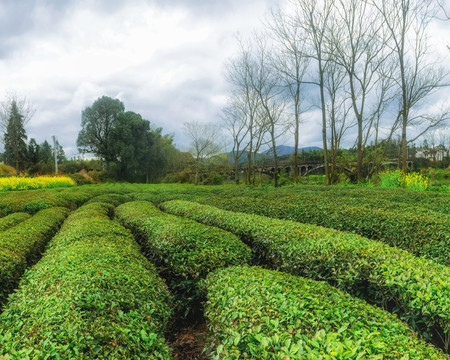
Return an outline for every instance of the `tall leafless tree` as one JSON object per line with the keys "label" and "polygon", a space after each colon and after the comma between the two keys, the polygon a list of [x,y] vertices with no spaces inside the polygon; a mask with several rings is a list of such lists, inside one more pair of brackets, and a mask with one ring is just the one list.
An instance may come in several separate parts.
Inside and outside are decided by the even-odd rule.
{"label": "tall leafless tree", "polygon": [[278,181],[279,177],[278,168],[278,161],[276,140],[286,129],[286,125],[284,116],[284,112],[286,108],[286,101],[283,90],[280,86],[280,80],[279,75],[276,71],[271,62],[272,55],[266,40],[260,35],[255,36],[256,47],[254,57],[252,64],[254,68],[250,73],[252,87],[257,94],[260,102],[260,107],[262,110],[262,117],[267,122],[271,145],[271,151],[273,156],[274,168],[273,177],[274,175],[274,186],[278,188]]}
{"label": "tall leafless tree", "polygon": [[328,100],[326,104],[326,108],[328,121],[328,125],[330,132],[330,162],[329,183],[334,184],[338,182],[337,160],[342,138],[347,130],[354,125],[349,120],[349,116],[348,115],[351,109],[351,104],[347,89],[348,85],[345,70],[335,62],[329,62],[326,73],[325,80],[325,88],[328,96]]}
{"label": "tall leafless tree", "polygon": [[247,149],[250,143],[248,141],[245,145],[245,140],[250,130],[249,119],[244,109],[246,108],[246,104],[241,102],[242,98],[238,95],[237,97],[230,99],[228,106],[223,109],[223,117],[222,117],[225,127],[230,133],[233,139],[233,144],[232,153],[234,164],[234,170],[235,182],[238,186],[240,182],[239,175],[239,161],[241,157]]}
{"label": "tall leafless tree", "polygon": [[274,39],[276,48],[273,61],[273,65],[280,76],[281,86],[285,88],[287,94],[292,105],[293,113],[294,151],[293,157],[294,163],[293,181],[296,183],[299,175],[298,156],[299,138],[301,117],[302,111],[301,106],[304,100],[303,89],[304,85],[303,80],[312,58],[307,54],[308,49],[304,40],[305,36],[304,31],[296,19],[295,15],[293,16],[288,12],[284,12],[280,9],[272,11],[268,24]]}
{"label": "tall leafless tree", "polygon": [[[329,51],[334,61],[344,68],[347,74],[352,108],[357,124],[357,138],[356,142],[357,154],[357,181],[363,180],[363,161],[365,149],[369,136],[372,132],[375,118],[382,108],[379,106],[371,107],[370,103],[377,95],[384,96],[383,92],[376,91],[381,82],[378,70],[391,53],[386,50],[386,34],[383,30],[382,23],[376,19],[378,14],[365,2],[360,0],[339,0],[336,4],[334,21],[330,22],[329,41]],[[385,100],[382,98],[375,103],[382,104]]]}
{"label": "tall leafless tree", "polygon": [[320,102],[322,130],[322,137],[325,171],[325,178],[328,183],[329,177],[329,164],[327,140],[327,124],[326,101],[325,76],[327,64],[329,60],[326,49],[327,45],[327,33],[329,29],[329,25],[335,0],[291,0],[291,5],[295,10],[295,15],[297,23],[304,31],[306,36],[304,40],[311,50],[310,55],[314,62],[314,67],[316,75],[312,81],[318,86],[320,97]]}
{"label": "tall leafless tree", "polygon": [[[443,85],[443,81],[446,75],[446,71],[428,57],[429,50],[426,29],[439,7],[439,2],[435,0],[371,0],[372,6],[376,8],[383,20],[383,25],[388,31],[390,35],[389,45],[393,50],[397,58],[397,83],[401,96],[399,100],[399,116],[401,127],[401,167],[405,172],[407,168],[407,144],[413,141],[430,129],[439,125],[448,119],[450,110],[446,108],[438,114],[430,115],[414,110],[428,97]],[[408,139],[408,127],[419,123],[423,126],[412,139]]]}
{"label": "tall leafless tree", "polygon": [[255,69],[253,62],[253,45],[249,42],[245,42],[238,36],[239,54],[234,58],[229,60],[226,65],[225,78],[232,87],[231,94],[232,101],[245,118],[246,125],[248,130],[247,135],[248,141],[246,145],[247,153],[247,160],[246,183],[250,185],[254,168],[254,163],[252,160],[253,153],[258,150],[259,146],[257,146],[261,137],[261,122],[258,118],[258,112],[260,104],[259,96],[254,89],[251,82],[252,77],[252,73]]}
{"label": "tall leafless tree", "polygon": [[199,185],[199,176],[204,161],[220,152],[220,145],[218,144],[220,135],[220,129],[217,125],[210,123],[202,123],[195,121],[184,123],[184,128],[185,134],[191,139],[191,146],[190,151],[195,160],[195,184]]}

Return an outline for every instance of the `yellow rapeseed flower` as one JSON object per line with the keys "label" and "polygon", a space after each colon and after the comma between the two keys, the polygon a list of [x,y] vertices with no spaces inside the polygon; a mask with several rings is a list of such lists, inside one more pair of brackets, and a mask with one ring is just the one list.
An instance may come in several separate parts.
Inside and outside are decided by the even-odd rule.
{"label": "yellow rapeseed flower", "polygon": [[41,176],[32,178],[14,176],[8,177],[0,178],[0,191],[24,190],[44,188],[68,187],[76,185],[75,183],[70,177],[66,176]]}

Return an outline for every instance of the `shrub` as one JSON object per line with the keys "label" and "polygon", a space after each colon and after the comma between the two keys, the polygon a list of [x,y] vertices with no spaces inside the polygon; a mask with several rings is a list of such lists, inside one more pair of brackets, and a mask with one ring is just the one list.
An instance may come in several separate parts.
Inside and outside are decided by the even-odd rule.
{"label": "shrub", "polygon": [[398,211],[391,209],[379,209],[374,206],[370,207],[362,205],[348,204],[349,200],[336,197],[306,194],[296,196],[279,192],[273,192],[258,197],[256,192],[253,196],[224,196],[224,194],[198,197],[199,202],[230,210],[256,214],[318,225],[343,231],[348,231],[398,247],[409,251],[417,256],[423,256],[445,265],[450,265],[450,217],[446,215],[419,211],[414,212],[411,208]]}
{"label": "shrub", "polygon": [[16,212],[26,212],[33,214],[40,210],[52,207],[59,206],[74,209],[84,203],[96,194],[96,190],[85,191],[77,187],[75,188],[41,189],[30,191],[0,193],[0,217]]}
{"label": "shrub", "polygon": [[145,255],[159,266],[171,289],[178,297],[179,303],[178,308],[184,310],[182,316],[193,315],[203,294],[199,291],[198,282],[202,279],[211,271],[218,268],[246,263],[251,260],[251,250],[239,240],[236,236],[222,230],[199,224],[194,221],[163,213],[149,202],[137,201],[124,204],[116,208],[116,219],[132,231],[143,248]]}
{"label": "shrub", "polygon": [[[0,358],[11,359],[164,359],[171,359],[170,351],[162,335],[166,328],[171,312],[172,299],[162,279],[158,276],[154,267],[140,254],[138,246],[129,231],[108,218],[112,208],[110,204],[92,203],[81,208],[68,218],[58,235],[51,240],[49,248],[42,259],[24,277],[17,292],[11,296],[9,302],[0,316]],[[86,227],[92,221],[93,227]]]}
{"label": "shrub", "polygon": [[259,268],[240,267],[221,269],[208,275],[205,285],[207,289],[206,315],[211,333],[209,351],[211,359],[396,359],[446,359],[445,355],[417,338],[407,326],[391,315],[358,299],[353,298],[324,283],[309,280]]}
{"label": "shrub", "polygon": [[117,206],[125,202],[126,200],[125,196],[120,194],[108,193],[109,194],[104,194],[96,196],[90,199],[87,203],[88,204],[94,202],[100,202],[112,204],[112,205]]}
{"label": "shrub", "polygon": [[47,243],[58,230],[69,212],[67,209],[55,207],[50,209],[42,210],[32,217],[5,231],[1,234],[0,251],[0,304],[3,304],[7,296],[15,287],[26,268],[34,264],[40,257]]}
{"label": "shrub", "polygon": [[163,209],[174,214],[187,217],[206,224],[220,227],[237,235],[252,245],[252,249],[262,264],[280,270],[318,280],[325,280],[337,287],[397,313],[414,328],[448,350],[450,330],[450,268],[425,259],[413,257],[410,253],[352,234],[305,224],[221,210],[216,208],[183,201],[172,201],[162,204]]}
{"label": "shrub", "polygon": [[22,222],[30,217],[30,215],[26,213],[18,212],[19,213],[14,213],[9,215],[2,218],[0,218],[0,232],[4,231]]}

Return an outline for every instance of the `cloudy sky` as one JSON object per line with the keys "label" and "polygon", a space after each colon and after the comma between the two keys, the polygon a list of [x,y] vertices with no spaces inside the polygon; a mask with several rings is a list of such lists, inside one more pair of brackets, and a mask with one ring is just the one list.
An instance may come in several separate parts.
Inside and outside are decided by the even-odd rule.
{"label": "cloudy sky", "polygon": [[[278,4],[277,0],[109,0],[0,0],[0,95],[3,99],[8,92],[14,92],[36,106],[37,110],[26,129],[29,138],[34,137],[39,142],[50,140],[52,135],[56,135],[69,158],[78,155],[76,140],[80,127],[82,110],[103,95],[116,97],[123,101],[127,110],[138,112],[154,126],[163,128],[163,133],[174,133],[176,146],[186,151],[187,141],[182,132],[182,123],[190,121],[217,121],[226,96],[227,86],[223,78],[224,61],[236,53],[236,31],[248,36],[271,6]],[[320,145],[320,132],[311,120],[305,124],[302,146]],[[434,42],[441,45],[450,38],[450,23],[436,25]]]}

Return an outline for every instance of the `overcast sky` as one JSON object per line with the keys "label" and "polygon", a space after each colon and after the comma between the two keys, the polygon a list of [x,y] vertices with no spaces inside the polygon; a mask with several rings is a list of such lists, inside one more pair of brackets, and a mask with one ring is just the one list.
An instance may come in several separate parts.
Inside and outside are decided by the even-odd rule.
{"label": "overcast sky", "polygon": [[[0,0],[0,95],[4,99],[6,93],[13,91],[36,106],[37,110],[26,129],[29,138],[34,137],[39,143],[56,135],[69,158],[78,155],[76,140],[80,127],[82,110],[103,95],[118,98],[123,101],[127,110],[138,112],[154,126],[163,128],[163,133],[174,133],[177,148],[187,150],[187,141],[182,132],[182,123],[190,121],[217,121],[226,96],[227,86],[223,78],[223,68],[225,60],[234,55],[237,49],[235,35],[238,30],[243,36],[250,35],[253,29],[260,26],[260,21],[269,8],[279,4],[277,0],[157,0]],[[311,121],[305,123],[300,146],[321,145],[319,127]],[[441,45],[450,40],[450,23],[435,25],[433,41]]]}

